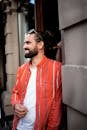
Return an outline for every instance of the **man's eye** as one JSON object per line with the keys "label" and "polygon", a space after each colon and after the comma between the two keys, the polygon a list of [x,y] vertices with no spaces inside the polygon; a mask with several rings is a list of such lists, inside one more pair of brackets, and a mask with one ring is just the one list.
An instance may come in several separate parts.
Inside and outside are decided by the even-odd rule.
{"label": "man's eye", "polygon": [[31,42],[27,41],[23,43],[29,44]]}

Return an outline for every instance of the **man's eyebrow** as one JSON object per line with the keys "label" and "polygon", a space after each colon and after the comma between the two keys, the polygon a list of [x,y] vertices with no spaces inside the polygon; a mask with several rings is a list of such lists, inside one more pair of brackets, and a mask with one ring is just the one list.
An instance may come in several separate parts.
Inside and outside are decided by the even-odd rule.
{"label": "man's eyebrow", "polygon": [[24,41],[24,43],[30,43],[30,41]]}

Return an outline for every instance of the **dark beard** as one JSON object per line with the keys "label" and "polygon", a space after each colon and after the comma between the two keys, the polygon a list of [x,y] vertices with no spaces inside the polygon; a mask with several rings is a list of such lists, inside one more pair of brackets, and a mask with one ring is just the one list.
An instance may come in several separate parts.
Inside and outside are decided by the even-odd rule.
{"label": "dark beard", "polygon": [[30,53],[25,54],[25,58],[32,58],[38,54],[38,50],[36,48],[30,51],[28,52]]}

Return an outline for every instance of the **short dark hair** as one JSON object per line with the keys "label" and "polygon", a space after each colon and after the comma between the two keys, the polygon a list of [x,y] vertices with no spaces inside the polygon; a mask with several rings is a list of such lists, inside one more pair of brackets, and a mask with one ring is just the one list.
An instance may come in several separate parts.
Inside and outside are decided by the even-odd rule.
{"label": "short dark hair", "polygon": [[26,34],[35,34],[36,38],[35,40],[38,42],[43,41],[45,41],[43,39],[42,32],[37,31],[34,29],[29,30]]}
{"label": "short dark hair", "polygon": [[43,41],[44,43],[44,49],[46,49],[52,47],[54,42],[54,35],[51,31],[47,30],[44,32],[38,31],[34,29],[29,30],[26,34],[35,34],[35,38],[36,42],[38,42]]}

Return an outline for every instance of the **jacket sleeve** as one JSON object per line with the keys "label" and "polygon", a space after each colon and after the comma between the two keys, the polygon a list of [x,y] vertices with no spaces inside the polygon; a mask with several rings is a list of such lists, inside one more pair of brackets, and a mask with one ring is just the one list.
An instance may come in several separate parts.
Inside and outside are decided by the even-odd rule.
{"label": "jacket sleeve", "polygon": [[62,110],[62,89],[61,74],[61,64],[59,64],[57,68],[56,81],[55,91],[55,95],[51,109],[50,113],[49,114],[48,119],[47,130],[59,130],[60,122],[61,124]]}
{"label": "jacket sleeve", "polygon": [[20,103],[20,98],[19,94],[20,86],[20,74],[21,76],[20,71],[20,67],[19,67],[17,72],[15,85],[14,85],[11,96],[11,103],[13,107],[16,103]]}

